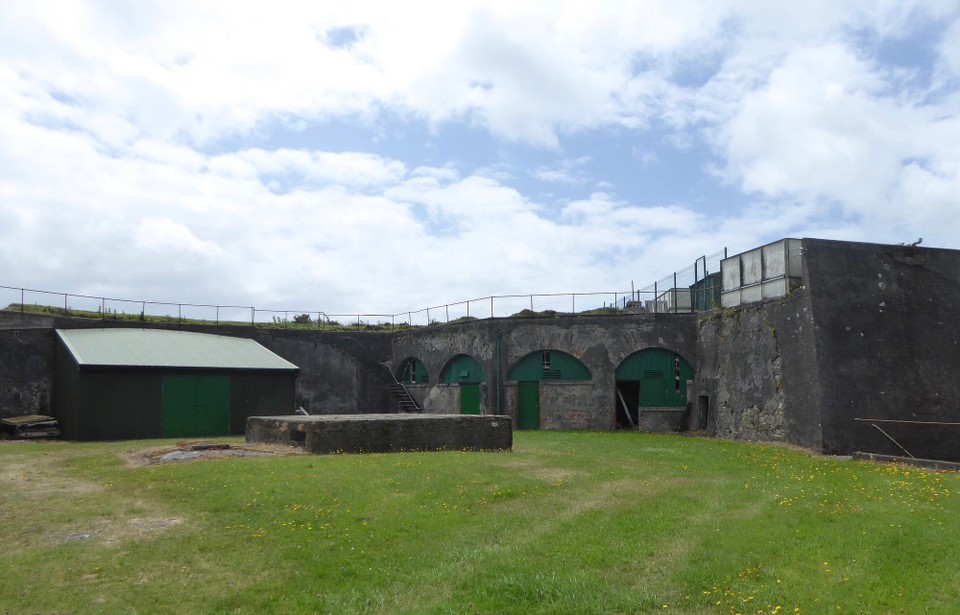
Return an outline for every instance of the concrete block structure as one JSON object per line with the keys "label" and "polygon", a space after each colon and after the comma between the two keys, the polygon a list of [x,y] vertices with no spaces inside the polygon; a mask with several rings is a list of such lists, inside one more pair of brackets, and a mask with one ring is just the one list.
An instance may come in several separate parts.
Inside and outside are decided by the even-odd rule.
{"label": "concrete block structure", "polygon": [[254,443],[276,443],[302,447],[305,451],[317,454],[460,450],[477,451],[506,451],[512,448],[512,425],[509,417],[492,415],[367,414],[354,415],[285,416],[281,417],[250,417],[247,422],[246,441]]}

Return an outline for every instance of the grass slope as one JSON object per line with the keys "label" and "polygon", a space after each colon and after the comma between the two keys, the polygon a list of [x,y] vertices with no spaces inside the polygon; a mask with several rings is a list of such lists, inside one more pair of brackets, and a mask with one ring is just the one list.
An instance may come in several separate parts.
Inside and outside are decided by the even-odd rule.
{"label": "grass slope", "polygon": [[818,458],[783,448],[693,438],[629,433],[569,433],[517,432],[513,453],[419,453],[230,459],[132,468],[121,456],[128,451],[157,445],[158,441],[97,444],[5,444],[0,447],[0,613],[956,613],[960,595],[960,479],[956,474]]}

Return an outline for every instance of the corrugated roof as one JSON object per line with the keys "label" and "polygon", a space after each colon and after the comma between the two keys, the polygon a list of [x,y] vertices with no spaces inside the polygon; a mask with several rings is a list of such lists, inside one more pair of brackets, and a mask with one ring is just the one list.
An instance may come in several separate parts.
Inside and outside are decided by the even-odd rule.
{"label": "corrugated roof", "polygon": [[190,332],[153,329],[119,329],[83,329],[57,330],[58,335],[80,366],[113,367],[146,367],[294,370],[298,367],[287,361],[253,340],[223,336]]}

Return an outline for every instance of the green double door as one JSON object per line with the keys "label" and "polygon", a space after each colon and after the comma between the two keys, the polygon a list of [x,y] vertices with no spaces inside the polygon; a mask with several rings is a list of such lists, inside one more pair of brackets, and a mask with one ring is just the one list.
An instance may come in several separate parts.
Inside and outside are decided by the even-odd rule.
{"label": "green double door", "polygon": [[230,377],[223,375],[168,375],[163,378],[162,405],[162,437],[191,437],[228,435],[230,430]]}

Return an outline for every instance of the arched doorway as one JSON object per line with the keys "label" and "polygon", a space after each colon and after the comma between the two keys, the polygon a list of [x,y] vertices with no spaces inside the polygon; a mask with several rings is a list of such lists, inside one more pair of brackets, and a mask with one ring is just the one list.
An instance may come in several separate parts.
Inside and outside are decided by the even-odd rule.
{"label": "arched doorway", "polygon": [[675,352],[661,348],[649,348],[632,353],[621,362],[616,371],[616,428],[636,429],[641,423],[640,413],[646,411],[666,412],[684,410],[687,404],[687,381],[693,378],[694,371],[689,362]]}
{"label": "arched doorway", "polygon": [[442,383],[459,385],[460,398],[459,402],[460,412],[464,414],[480,414],[480,384],[486,379],[481,365],[471,356],[464,354],[459,354],[449,360],[441,372],[440,379]]}
{"label": "arched doorway", "polygon": [[418,359],[414,357],[409,357],[403,361],[400,365],[396,376],[398,381],[404,384],[427,384],[429,381],[429,375],[425,365]]}
{"label": "arched doorway", "polygon": [[540,407],[541,381],[552,381],[590,380],[592,376],[589,369],[577,358],[567,353],[556,350],[539,350],[524,356],[511,369],[507,378],[518,383],[518,410],[517,425],[518,429],[539,429],[541,424]]}

